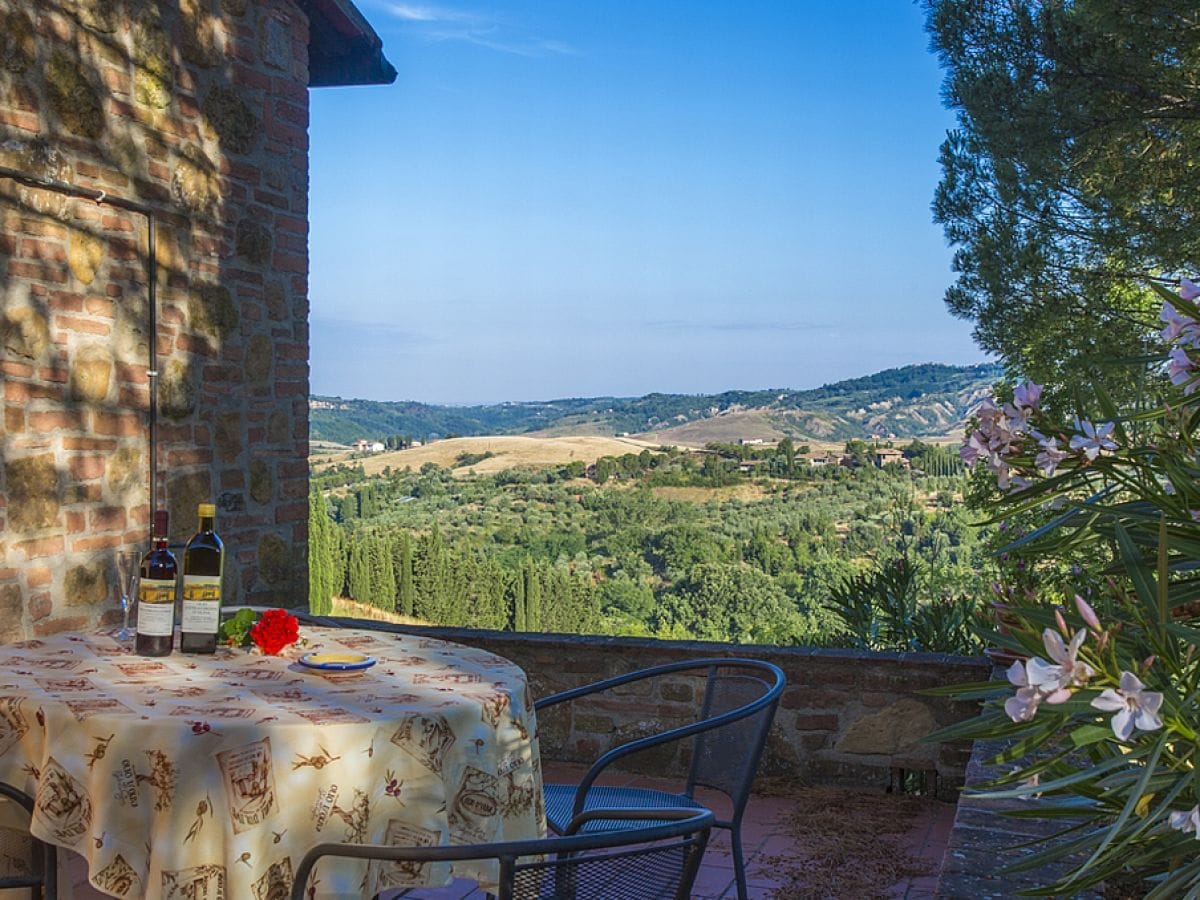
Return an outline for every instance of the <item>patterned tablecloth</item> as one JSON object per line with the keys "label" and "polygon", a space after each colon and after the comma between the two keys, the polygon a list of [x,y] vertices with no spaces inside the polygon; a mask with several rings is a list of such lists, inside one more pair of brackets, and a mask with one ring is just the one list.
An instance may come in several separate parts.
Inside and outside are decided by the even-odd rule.
{"label": "patterned tablecloth", "polygon": [[[139,657],[107,635],[69,634],[0,647],[0,778],[36,797],[32,829],[38,837],[85,857],[92,885],[111,896],[201,900],[262,900],[287,897],[294,868],[308,848],[322,841],[418,845],[524,839],[543,835],[545,827],[534,711],[523,671],[507,660],[484,651],[430,639],[366,631],[302,628],[309,645],[277,658],[221,648],[214,656]],[[327,860],[315,870],[313,898],[369,897],[386,886],[447,883],[449,868]],[[375,667],[356,673],[318,673],[295,662],[302,652],[358,650],[379,660]],[[466,864],[452,873],[491,882],[490,870]]]}

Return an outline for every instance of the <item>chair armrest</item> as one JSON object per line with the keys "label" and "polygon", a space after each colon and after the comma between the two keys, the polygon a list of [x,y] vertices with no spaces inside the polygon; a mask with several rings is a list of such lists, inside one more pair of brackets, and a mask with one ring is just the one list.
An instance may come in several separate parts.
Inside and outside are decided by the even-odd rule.
{"label": "chair armrest", "polygon": [[672,821],[695,820],[694,825],[697,830],[711,827],[716,817],[710,810],[702,807],[686,808],[640,808],[598,808],[586,811],[574,816],[563,833],[564,836],[573,835],[591,821],[600,820],[617,820]]}

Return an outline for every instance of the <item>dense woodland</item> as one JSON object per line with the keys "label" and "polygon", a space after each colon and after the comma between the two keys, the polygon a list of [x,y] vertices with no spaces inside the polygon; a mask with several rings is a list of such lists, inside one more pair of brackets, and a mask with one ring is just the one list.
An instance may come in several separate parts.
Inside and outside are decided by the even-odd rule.
{"label": "dense woodland", "polygon": [[964,475],[953,451],[915,442],[905,449],[913,468],[871,466],[868,445],[855,440],[845,450],[862,465],[811,467],[789,440],[774,448],[713,445],[699,454],[663,449],[540,470],[509,470],[485,477],[469,473],[475,459],[461,458],[453,471],[429,463],[419,471],[390,471],[370,479],[353,463],[312,476],[310,558],[313,611],[325,611],[336,594],[439,624],[534,631],[650,635],[741,642],[919,647],[920,627],[889,638],[860,603],[874,591],[881,606],[901,604],[897,616],[910,619],[918,608],[945,612],[935,618],[960,632],[932,639],[950,649],[970,646],[961,619],[985,594],[985,547],[961,501]]}

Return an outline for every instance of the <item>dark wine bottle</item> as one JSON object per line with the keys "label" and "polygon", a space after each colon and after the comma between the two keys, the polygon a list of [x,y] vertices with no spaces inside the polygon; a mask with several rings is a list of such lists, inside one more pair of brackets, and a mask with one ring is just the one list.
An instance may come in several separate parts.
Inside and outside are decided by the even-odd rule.
{"label": "dark wine bottle", "polygon": [[174,614],[178,568],[175,558],[168,548],[168,513],[164,509],[155,512],[152,534],[152,548],[144,556],[141,562],[139,572],[136,636],[136,651],[145,656],[164,656],[171,653],[173,645]]}
{"label": "dark wine bottle", "polygon": [[197,532],[188,542],[184,551],[181,643],[180,650],[186,653],[211,653],[215,651],[220,618],[221,594],[224,555],[222,542],[214,530],[215,505],[206,503],[198,506],[199,527]]}

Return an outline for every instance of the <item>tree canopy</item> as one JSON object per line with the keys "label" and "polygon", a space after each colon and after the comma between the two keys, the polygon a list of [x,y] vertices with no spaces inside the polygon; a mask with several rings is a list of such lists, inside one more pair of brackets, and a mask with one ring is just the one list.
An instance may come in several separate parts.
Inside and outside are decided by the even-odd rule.
{"label": "tree canopy", "polygon": [[926,0],[927,26],[946,74],[943,97],[959,118],[940,151],[943,175],[934,200],[934,215],[954,247],[957,280],[945,296],[952,313],[975,322],[977,341],[1022,375],[1069,386],[1086,380],[1107,361],[1137,353],[1159,308],[1143,287],[1148,279],[1189,273],[1200,259],[1200,165],[1200,9],[1194,3],[1114,0]]}

